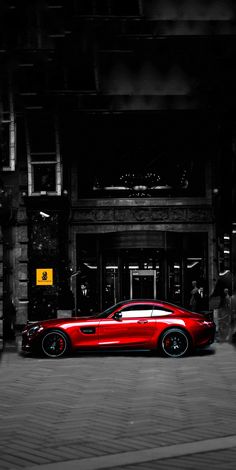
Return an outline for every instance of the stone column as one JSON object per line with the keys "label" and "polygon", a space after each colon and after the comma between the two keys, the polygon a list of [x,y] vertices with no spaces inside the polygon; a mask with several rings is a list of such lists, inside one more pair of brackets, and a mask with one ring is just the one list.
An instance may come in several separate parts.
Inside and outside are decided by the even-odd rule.
{"label": "stone column", "polygon": [[232,311],[233,327],[234,333],[236,330],[236,189],[235,185],[236,171],[236,136],[234,136],[233,139],[232,151],[233,149],[232,158],[232,223],[231,246],[231,260],[232,282]]}
{"label": "stone column", "polygon": [[21,326],[25,324],[28,318],[28,233],[27,218],[26,209],[22,207],[18,209],[17,216],[17,224],[15,228],[15,238],[13,262],[13,267],[15,274],[13,294],[14,296],[16,311],[16,326]]}
{"label": "stone column", "polygon": [[74,297],[75,305],[75,315],[77,311],[77,257],[77,253],[76,232],[75,227],[71,225],[71,221],[69,221],[69,230],[68,251],[68,257],[70,266],[72,270],[70,277],[70,288],[73,293]]}
{"label": "stone column", "polygon": [[216,236],[216,232],[215,225],[209,225],[208,232],[208,267],[209,289],[209,295],[213,291],[216,281],[218,277],[217,258],[217,249]]}

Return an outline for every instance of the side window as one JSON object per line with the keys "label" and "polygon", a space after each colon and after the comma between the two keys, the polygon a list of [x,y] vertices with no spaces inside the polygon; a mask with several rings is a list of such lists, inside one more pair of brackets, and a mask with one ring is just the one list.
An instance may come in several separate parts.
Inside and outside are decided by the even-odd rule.
{"label": "side window", "polygon": [[136,304],[135,305],[131,305],[127,307],[126,307],[121,311],[122,315],[122,318],[126,318],[145,317],[151,317],[152,315],[152,305],[148,305]]}
{"label": "side window", "polygon": [[169,309],[159,306],[155,305],[157,306],[154,305],[153,307],[152,316],[154,317],[158,317],[170,315],[174,312],[173,311]]}

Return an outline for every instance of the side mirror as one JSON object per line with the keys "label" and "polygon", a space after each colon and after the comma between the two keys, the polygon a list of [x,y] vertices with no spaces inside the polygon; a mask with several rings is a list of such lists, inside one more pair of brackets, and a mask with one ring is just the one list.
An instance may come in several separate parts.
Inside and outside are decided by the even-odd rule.
{"label": "side mirror", "polygon": [[120,312],[116,312],[114,315],[114,319],[117,320],[121,320],[122,318],[122,313]]}

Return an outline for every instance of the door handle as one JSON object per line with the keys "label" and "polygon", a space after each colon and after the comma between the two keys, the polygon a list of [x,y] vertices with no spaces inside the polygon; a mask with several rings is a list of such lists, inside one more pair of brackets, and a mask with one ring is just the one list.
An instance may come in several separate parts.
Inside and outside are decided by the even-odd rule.
{"label": "door handle", "polygon": [[148,320],[138,320],[137,323],[142,324],[148,323]]}

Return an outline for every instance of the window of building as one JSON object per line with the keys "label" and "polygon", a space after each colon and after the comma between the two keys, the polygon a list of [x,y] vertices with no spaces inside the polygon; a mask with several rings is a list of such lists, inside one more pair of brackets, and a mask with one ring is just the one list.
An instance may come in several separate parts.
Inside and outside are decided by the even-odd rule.
{"label": "window of building", "polygon": [[42,195],[61,195],[62,179],[62,169],[58,136],[58,132],[52,117],[41,113],[36,114],[27,119],[27,139],[28,161],[28,194],[33,196]]}
{"label": "window of building", "polygon": [[2,95],[0,98],[0,161],[0,165],[3,171],[14,171],[16,162],[16,126],[12,95],[7,89],[8,88],[3,86]]}
{"label": "window of building", "polygon": [[104,118],[99,121],[90,121],[80,134],[80,159],[78,173],[78,197],[105,198],[112,198],[121,197],[126,198],[179,197],[198,197],[205,195],[205,172],[208,148],[206,150],[205,134],[197,136],[197,130],[194,129],[195,120],[186,131],[185,122],[181,122],[182,127],[174,121],[169,123],[168,121],[161,122],[147,117],[145,122],[141,122],[138,118],[124,118],[114,117],[109,119]]}
{"label": "window of building", "polygon": [[139,12],[139,4],[138,0],[81,0],[78,3],[78,13],[82,15],[104,15],[125,16],[137,16]]}
{"label": "window of building", "polygon": [[139,13],[139,7],[138,0],[129,0],[127,3],[127,0],[114,0],[111,2],[112,12],[113,14],[119,16],[137,16]]}
{"label": "window of building", "polygon": [[93,168],[93,174],[88,172],[88,178],[79,179],[79,195],[87,197],[100,197],[105,198],[110,197],[149,198],[151,197],[200,196],[204,194],[204,173],[202,168],[198,166],[197,159],[185,160],[178,160],[174,161],[171,155],[165,155],[165,158],[157,157],[153,160],[152,156],[143,157],[132,155],[126,155],[118,157],[112,164],[109,158],[105,161],[98,160],[98,168],[95,170],[96,162]]}

